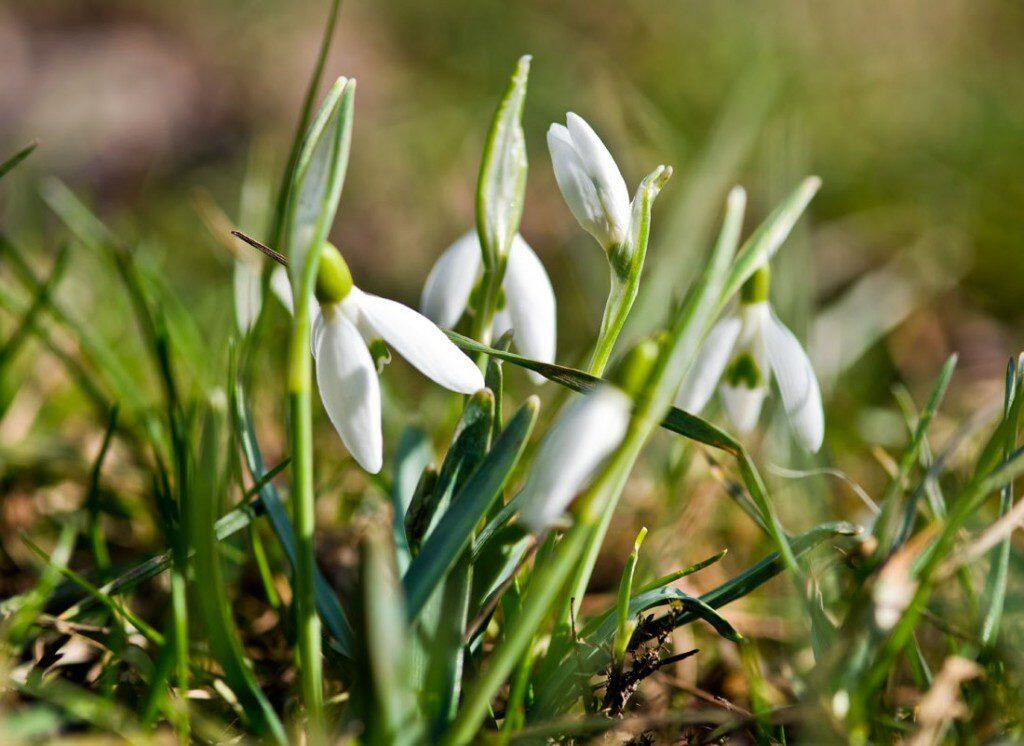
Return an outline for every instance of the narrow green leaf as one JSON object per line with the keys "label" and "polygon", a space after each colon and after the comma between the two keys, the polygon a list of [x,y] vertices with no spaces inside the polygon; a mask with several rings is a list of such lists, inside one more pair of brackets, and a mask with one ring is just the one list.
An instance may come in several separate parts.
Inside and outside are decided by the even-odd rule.
{"label": "narrow green leaf", "polygon": [[361,595],[360,612],[357,616],[362,644],[357,658],[364,681],[358,690],[353,690],[354,702],[361,713],[365,732],[362,740],[371,745],[413,743],[420,726],[415,717],[415,695],[411,688],[409,650],[410,637],[402,597],[402,590],[393,561],[393,555],[382,521],[370,519],[362,534],[360,567]]}
{"label": "narrow green leaf", "polygon": [[5,625],[4,636],[12,649],[17,650],[24,643],[27,633],[55,589],[74,548],[77,532],[73,524],[64,524],[53,551],[49,557],[43,556],[45,564],[38,583],[32,590],[17,600],[17,605],[10,604],[11,609],[4,609],[4,614],[11,616]]}
{"label": "narrow green leaf", "polygon": [[[894,548],[894,541],[897,535],[897,522],[903,515],[903,504],[900,499],[911,471],[918,462],[928,428],[943,399],[953,374],[957,359],[954,354],[945,363],[937,379],[927,403],[918,420],[913,436],[901,456],[897,473],[890,482],[885,493],[879,502],[881,510],[872,532],[878,539],[878,548],[875,556],[879,561],[888,556]],[[916,510],[916,504],[912,507]]]}
{"label": "narrow green leaf", "polygon": [[476,201],[476,220],[485,266],[490,267],[497,266],[508,254],[512,239],[518,230],[523,207],[528,163],[521,121],[525,100],[531,57],[525,54],[519,60],[508,87],[494,115],[485,145],[478,181]]}
{"label": "narrow green leaf", "polygon": [[[259,504],[265,510],[275,534],[280,542],[293,572],[297,562],[297,551],[291,519],[275,485],[270,481],[256,435],[250,409],[247,404],[242,386],[239,382],[232,392],[232,409],[234,425],[247,468],[258,487]],[[352,629],[338,598],[319,568],[315,568],[314,582],[316,607],[339,653],[348,658],[352,658],[354,647]],[[236,509],[222,517],[218,523],[218,539],[222,539],[250,522],[253,512]],[[226,523],[229,518],[233,519],[230,525]]]}
{"label": "narrow green leaf", "polygon": [[643,527],[635,540],[633,550],[627,559],[626,565],[621,575],[616,608],[617,612],[616,631],[613,643],[613,659],[616,665],[621,666],[635,627],[634,616],[630,614],[630,603],[632,596],[633,581],[640,548],[647,534],[647,528]]}
{"label": "narrow green leaf", "polygon": [[421,428],[409,427],[402,434],[396,451],[395,465],[390,495],[392,509],[393,535],[399,572],[404,572],[411,559],[410,547],[406,535],[406,521],[412,501],[422,474],[433,459],[433,448],[428,434]]}
{"label": "narrow green leaf", "polygon": [[46,280],[38,288],[27,310],[21,317],[19,324],[0,348],[0,375],[2,375],[30,335],[37,322],[40,315],[49,303],[53,294],[63,277],[68,265],[69,247],[65,244],[58,254],[50,274]]}
{"label": "narrow green leaf", "polygon": [[[462,665],[462,640],[468,615],[468,603],[473,566],[469,549],[465,549],[443,579],[420,614],[415,629],[417,641],[417,674],[424,712],[435,732],[443,728],[451,717],[460,692]],[[443,463],[434,488],[433,514],[424,538],[428,539],[438,528],[447,512],[458,508],[456,501],[462,494],[460,490],[491,447],[495,404],[492,393],[486,389],[473,395],[467,402],[453,442]]]}
{"label": "narrow green leaf", "polygon": [[[986,606],[981,624],[980,638],[986,646],[997,639],[1006,599],[1011,544],[1011,540],[1008,535],[991,553],[991,568],[986,580],[984,596]],[[1014,399],[1021,394],[1020,388],[1022,380],[1018,364],[1022,357],[1017,361],[1011,358],[1007,366],[1004,401],[1004,416],[1009,414]],[[1013,484],[1010,480],[1002,489],[1000,494],[999,517],[1004,516],[1011,508],[1014,501]],[[1004,451],[1008,461],[1017,449],[1018,433],[1015,431],[1007,433]]]}
{"label": "narrow green leaf", "polygon": [[424,544],[420,552],[411,564],[403,579],[408,601],[409,620],[415,620],[440,582],[470,543],[474,529],[500,494],[524,449],[535,422],[539,403],[536,397],[530,397],[509,423],[492,449],[452,500],[452,505]]}
{"label": "narrow green leaf", "polygon": [[[724,637],[732,627],[714,611],[752,592],[787,568],[778,552],[774,552],[728,581],[696,599],[687,595],[675,588],[663,586],[635,595],[630,601],[629,614],[635,616],[655,608],[676,603],[682,604],[681,614],[671,613],[656,620],[638,632],[642,636],[633,639],[635,644],[651,639],[667,628],[671,629],[686,625],[698,619],[704,619],[713,625]],[[608,646],[616,631],[615,606],[591,621],[580,632],[581,639],[585,640],[583,663],[587,672],[596,671],[608,663]],[[563,666],[552,667],[552,674],[548,679],[537,682],[538,713],[551,715],[561,711],[566,705],[566,697],[574,698],[577,693],[570,680],[576,670],[567,661]],[[840,536],[853,536],[860,533],[860,529],[846,522],[824,523],[792,539],[790,543],[796,556],[801,556],[828,539]]]}
{"label": "narrow green leaf", "polygon": [[0,164],[0,178],[2,178],[9,172],[27,158],[38,146],[38,142],[33,141],[29,144]]}
{"label": "narrow green leaf", "polygon": [[219,513],[225,473],[223,438],[226,402],[211,402],[205,417],[193,489],[185,503],[188,534],[194,549],[194,573],[191,584],[213,656],[224,670],[225,679],[237,698],[254,734],[283,744],[288,740],[282,725],[258,683],[243,650],[233,619],[219,557],[214,527]]}
{"label": "narrow green leaf", "polygon": [[152,644],[161,646],[164,637],[125,606],[119,603],[87,581],[84,577],[62,564],[57,564],[37,545],[29,539],[27,535],[22,534],[21,538],[29,549],[63,576],[82,589],[113,614],[118,616],[134,627]]}

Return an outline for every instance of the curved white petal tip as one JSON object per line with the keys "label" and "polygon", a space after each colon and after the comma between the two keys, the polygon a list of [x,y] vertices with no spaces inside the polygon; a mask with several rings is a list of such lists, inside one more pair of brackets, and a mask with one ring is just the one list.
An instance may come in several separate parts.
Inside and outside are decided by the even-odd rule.
{"label": "curved white petal tip", "polygon": [[824,434],[824,415],[819,384],[808,356],[793,333],[773,314],[765,329],[765,342],[770,365],[778,385],[784,408],[798,440],[805,449],[812,453],[820,450]]}
{"label": "curved white petal tip", "polygon": [[458,393],[470,394],[484,387],[483,375],[471,359],[467,356],[430,320],[413,310],[397,302],[353,289],[352,296],[364,321],[384,339],[386,343],[426,376],[442,386]]}

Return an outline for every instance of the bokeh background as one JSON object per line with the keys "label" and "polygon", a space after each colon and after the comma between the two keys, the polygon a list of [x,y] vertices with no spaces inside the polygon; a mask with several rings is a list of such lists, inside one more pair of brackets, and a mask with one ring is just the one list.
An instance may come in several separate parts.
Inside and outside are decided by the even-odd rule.
{"label": "bokeh background", "polygon": [[[695,272],[716,231],[726,190],[738,182],[750,191],[748,230],[805,174],[819,173],[825,185],[776,264],[774,298],[780,314],[807,342],[826,391],[828,430],[824,458],[873,493],[887,478],[879,448],[896,447],[906,436],[892,388],[901,383],[921,403],[945,357],[956,350],[961,359],[948,402],[935,426],[938,440],[966,416],[1000,398],[1005,361],[1021,344],[1024,193],[1024,6],[1002,0],[863,0],[859,2],[709,2],[674,0],[443,0],[346,0],[327,73],[358,78],[357,114],[350,168],[333,236],[363,287],[416,305],[424,276],[441,251],[471,225],[477,168],[488,121],[519,54],[534,54],[525,122],[531,167],[522,231],[549,269],[559,299],[559,360],[572,365],[586,353],[598,325],[607,279],[605,264],[592,240],[578,229],[556,189],[543,134],[570,109],[589,119],[614,153],[631,187],[661,162],[676,172],[657,204],[647,276],[629,333],[634,337],[656,328]],[[220,351],[231,330],[230,254],[204,223],[197,205],[215,205],[241,226],[240,187],[247,172],[278,178],[321,33],[327,1],[9,0],[0,7],[0,155],[38,138],[39,150],[3,184],[0,207],[3,228],[33,250],[41,268],[51,261],[62,233],[38,198],[40,178],[55,174],[77,191],[132,244],[197,320],[203,341]],[[65,415],[46,408],[57,387],[52,362],[31,357],[5,385],[18,417],[4,419],[0,440],[10,449],[32,434],[74,440]],[[109,339],[132,338],[121,299],[93,259],[78,255],[60,293]],[[820,482],[784,509],[855,518],[860,504],[843,482]],[[650,467],[630,489],[631,529],[651,506]],[[720,493],[714,484],[676,507],[702,518]],[[763,446],[764,461],[795,467],[811,466],[784,445]]]}

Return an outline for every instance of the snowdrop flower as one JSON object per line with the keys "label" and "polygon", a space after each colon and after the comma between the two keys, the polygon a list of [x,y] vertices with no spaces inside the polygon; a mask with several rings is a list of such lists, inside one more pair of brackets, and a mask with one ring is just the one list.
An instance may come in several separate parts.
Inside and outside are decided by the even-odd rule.
{"label": "snowdrop flower", "polygon": [[749,432],[756,424],[773,375],[777,382],[784,408],[799,442],[810,452],[816,452],[823,442],[824,420],[819,384],[808,357],[795,336],[774,314],[768,300],[769,271],[764,266],[744,286],[737,310],[717,323],[710,332],[692,370],[681,386],[675,403],[683,410],[697,414],[704,408],[718,386],[725,410],[734,427],[741,433]]}
{"label": "snowdrop flower", "polygon": [[611,154],[589,124],[576,114],[569,112],[566,117],[566,125],[552,124],[547,133],[547,140],[557,183],[571,211],[581,226],[588,232],[608,251],[623,244],[627,237],[630,225],[631,207],[627,186]]}
{"label": "snowdrop flower", "polygon": [[[556,342],[556,320],[554,291],[547,274],[539,259],[522,237],[517,234],[512,241],[503,282],[504,305],[495,316],[492,333],[496,339],[510,329],[514,332],[513,342],[518,351],[526,357],[549,363],[554,361]],[[443,253],[429,273],[422,292],[421,310],[424,315],[443,328],[454,328],[466,309],[472,292],[482,273],[483,264],[481,247],[476,231],[470,231],[458,239]],[[530,370],[531,381],[542,383],[546,379]]]}
{"label": "snowdrop flower", "polygon": [[[482,372],[434,323],[403,304],[364,292],[354,285],[347,265],[339,252],[329,244],[325,244],[321,257],[316,292],[318,307],[313,326],[312,349],[316,364],[316,378],[324,406],[331,421],[346,447],[362,468],[371,473],[381,471],[383,454],[381,415],[381,398],[377,369],[367,344],[380,338],[422,373],[440,385],[457,393],[470,394],[484,387]],[[289,309],[293,303],[286,274],[272,276],[272,287]]]}
{"label": "snowdrop flower", "polygon": [[609,384],[604,384],[593,391],[574,400],[566,409],[542,441],[533,467],[521,492],[516,498],[521,504],[519,520],[533,533],[541,533],[555,523],[568,507],[574,497],[587,485],[599,465],[624,439],[633,403],[628,394]]}

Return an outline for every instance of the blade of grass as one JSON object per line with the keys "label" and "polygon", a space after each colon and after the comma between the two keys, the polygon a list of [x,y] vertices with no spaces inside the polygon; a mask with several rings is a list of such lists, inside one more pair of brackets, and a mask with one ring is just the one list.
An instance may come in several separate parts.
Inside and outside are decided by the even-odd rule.
{"label": "blade of grass", "polygon": [[226,401],[212,402],[206,414],[198,457],[196,484],[186,504],[189,540],[194,551],[193,597],[197,600],[203,628],[210,643],[213,656],[223,668],[225,679],[239,702],[255,736],[283,744],[288,742],[283,726],[259,685],[243,651],[231,614],[231,607],[219,559],[215,529],[226,469],[222,462]]}
{"label": "blade of grass", "polygon": [[[666,630],[680,627],[702,618],[701,611],[718,609],[753,592],[786,569],[786,564],[776,551],[756,564],[712,590],[699,597],[699,607],[684,599],[690,597],[673,587],[663,586],[638,593],[630,600],[629,615],[634,616],[658,607],[668,605],[677,599],[685,604],[681,614],[666,614],[640,629],[632,641],[634,645],[656,638]],[[588,643],[580,649],[586,651],[583,659],[584,673],[598,670],[608,662],[608,646],[616,630],[614,609],[610,609],[588,622],[580,632],[580,638]],[[563,665],[553,668],[551,676],[537,681],[537,711],[551,715],[559,712],[566,696],[575,696],[570,680],[575,668],[564,660]],[[794,554],[801,557],[828,539],[858,535],[861,530],[848,523],[836,522],[819,525],[793,538],[791,544]]]}
{"label": "blade of grass", "polygon": [[26,534],[22,533],[21,539],[31,551],[66,578],[80,587],[107,609],[111,613],[119,617],[132,626],[152,644],[156,646],[163,644],[164,639],[162,635],[125,606],[115,601],[76,572],[62,565],[54,564],[49,555],[31,540]]}
{"label": "blade of grass", "polygon": [[22,316],[18,326],[0,348],[0,376],[5,371],[32,332],[43,309],[49,304],[51,296],[63,278],[68,265],[69,247],[65,244],[60,250],[55,261],[50,275],[35,292],[35,296]]}
{"label": "blade of grass", "polygon": [[0,164],[0,178],[2,178],[14,168],[27,158],[38,146],[38,141],[33,141]]}
{"label": "blade of grass", "polygon": [[878,540],[876,556],[879,561],[891,553],[898,527],[897,522],[902,515],[901,509],[903,505],[899,498],[904,489],[912,469],[918,463],[927,430],[944,397],[956,365],[956,356],[952,355],[945,363],[940,373],[927,403],[919,418],[913,437],[901,456],[897,475],[891,480],[887,489],[879,503],[881,512],[872,531]]}
{"label": "blade of grass", "polygon": [[53,551],[49,557],[43,557],[45,564],[38,583],[30,592],[21,597],[16,606],[12,609],[10,618],[5,625],[4,637],[13,650],[18,650],[25,641],[28,631],[35,622],[57,585],[62,576],[61,569],[65,567],[73,550],[77,534],[76,528],[71,524],[64,524]]}
{"label": "blade of grass", "polygon": [[[1008,535],[992,553],[989,572],[987,576],[983,598],[986,603],[986,608],[981,625],[980,637],[983,645],[991,645],[997,638],[1005,604],[1006,597],[1011,545]],[[1021,372],[1011,357],[1007,367],[1005,387],[1004,409],[1008,416],[1015,397],[1020,395]],[[1014,498],[1013,482],[1009,481],[1002,489],[1000,494],[999,517],[1005,516],[1012,509]],[[1012,430],[1007,432],[1004,448],[1005,457],[1010,460],[1018,446],[1018,431]],[[1024,355],[1019,360],[1024,361]]]}
{"label": "blade of grass", "polygon": [[103,465],[113,439],[113,435],[117,426],[118,410],[116,405],[111,409],[108,424],[101,446],[90,472],[89,488],[84,502],[88,515],[87,532],[96,567],[102,572],[110,568],[110,558],[101,520],[101,513],[99,500],[100,480]]}

